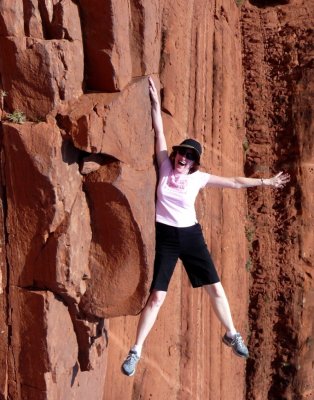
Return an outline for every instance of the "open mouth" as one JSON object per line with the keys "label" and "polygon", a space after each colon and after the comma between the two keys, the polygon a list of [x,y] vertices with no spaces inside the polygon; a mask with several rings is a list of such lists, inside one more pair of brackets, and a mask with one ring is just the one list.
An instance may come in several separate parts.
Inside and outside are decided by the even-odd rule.
{"label": "open mouth", "polygon": [[186,164],[186,162],[182,161],[178,161],[178,164],[182,166],[185,166]]}

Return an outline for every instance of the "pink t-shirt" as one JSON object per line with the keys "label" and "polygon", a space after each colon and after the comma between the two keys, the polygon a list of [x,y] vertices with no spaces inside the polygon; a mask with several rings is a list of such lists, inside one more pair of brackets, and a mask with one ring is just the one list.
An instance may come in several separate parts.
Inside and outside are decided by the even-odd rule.
{"label": "pink t-shirt", "polygon": [[175,174],[170,161],[169,158],[164,160],[159,169],[159,181],[157,190],[156,221],[168,225],[178,227],[186,227],[194,225],[197,221],[195,207],[195,201],[200,189],[205,187],[210,179],[210,174],[198,171],[188,175],[182,174]]}

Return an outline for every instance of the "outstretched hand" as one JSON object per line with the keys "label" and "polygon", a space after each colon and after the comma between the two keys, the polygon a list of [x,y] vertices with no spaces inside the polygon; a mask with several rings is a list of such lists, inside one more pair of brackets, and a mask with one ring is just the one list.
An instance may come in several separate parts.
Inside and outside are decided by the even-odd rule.
{"label": "outstretched hand", "polygon": [[283,172],[279,172],[278,174],[273,177],[269,179],[271,186],[273,186],[276,188],[283,188],[290,180],[290,175],[287,173],[283,174]]}
{"label": "outstretched hand", "polygon": [[149,83],[149,92],[152,105],[153,106],[158,106],[159,104],[159,102],[158,93],[153,80],[150,76],[148,79]]}

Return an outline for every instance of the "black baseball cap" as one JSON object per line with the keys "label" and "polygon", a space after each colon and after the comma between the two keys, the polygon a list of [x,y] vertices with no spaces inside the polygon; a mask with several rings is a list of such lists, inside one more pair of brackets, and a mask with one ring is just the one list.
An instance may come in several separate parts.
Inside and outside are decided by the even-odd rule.
{"label": "black baseball cap", "polygon": [[198,157],[198,162],[199,162],[201,154],[202,154],[202,149],[201,144],[197,141],[193,139],[185,139],[183,142],[178,145],[172,147],[173,150],[177,150],[177,149],[182,147],[184,148],[188,148],[193,149],[196,153]]}

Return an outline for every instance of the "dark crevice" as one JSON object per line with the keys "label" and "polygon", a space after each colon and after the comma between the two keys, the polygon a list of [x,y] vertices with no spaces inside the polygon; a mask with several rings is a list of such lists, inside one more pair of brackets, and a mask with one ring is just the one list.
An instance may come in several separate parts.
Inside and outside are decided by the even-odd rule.
{"label": "dark crevice", "polygon": [[29,37],[30,35],[30,31],[29,27],[30,21],[32,14],[31,12],[32,6],[29,0],[23,0],[23,5],[24,23],[24,32],[26,37]]}
{"label": "dark crevice", "polygon": [[161,75],[167,63],[167,56],[165,52],[166,43],[167,41],[167,37],[168,33],[166,29],[163,26],[161,33],[161,45],[159,61],[159,71],[160,75]]}
{"label": "dark crevice", "polygon": [[[108,346],[108,330],[105,324],[104,318],[100,318],[96,317],[88,316],[81,311],[74,302],[69,302],[71,303],[67,304],[72,321],[74,330],[77,340],[79,352],[78,353],[78,361],[80,365],[80,371],[87,371],[91,370],[90,355],[90,348],[94,345],[96,340],[102,337],[104,338],[107,346]],[[88,327],[87,328],[86,323],[95,324],[96,326],[96,335],[90,335]]]}
{"label": "dark crevice", "polygon": [[[103,2],[101,8],[91,7],[87,0],[79,0],[78,7],[81,23],[83,40],[84,60],[84,81],[83,88],[84,92],[103,92],[112,93],[118,91],[115,84],[115,71],[110,58],[110,54],[115,41],[114,34],[112,0]],[[96,25],[99,29],[94,29]]]}
{"label": "dark crevice", "polygon": [[79,164],[83,152],[75,147],[71,141],[66,139],[64,139],[62,143],[61,148],[62,159],[66,164],[71,165],[76,163]]}
{"label": "dark crevice", "polygon": [[[45,41],[46,40],[67,40],[73,43],[73,39],[70,35],[68,31],[64,26],[63,16],[64,10],[63,11],[64,4],[60,1],[53,5],[52,19],[50,20],[48,9],[46,5],[44,0],[38,0],[38,7],[42,22],[42,28]],[[24,0],[24,4],[25,3],[29,4],[26,10],[33,6],[29,0]]]}
{"label": "dark crevice", "polygon": [[44,1],[43,0],[39,0],[38,3],[39,12],[41,17],[42,22],[42,26],[44,39],[48,40],[51,39],[49,31],[49,27],[50,23],[49,20],[49,16],[47,8]]}
{"label": "dark crevice", "polygon": [[287,5],[292,0],[249,0],[250,3],[255,6],[261,8],[273,7],[283,5]]}
{"label": "dark crevice", "polygon": [[[23,287],[22,289],[34,292],[50,292],[54,295],[55,299],[63,303],[67,308],[73,325],[73,329],[76,336],[78,347],[78,362],[81,371],[88,371],[91,369],[90,354],[91,347],[95,344],[96,340],[102,337],[108,347],[108,330],[104,318],[101,318],[86,314],[81,310],[79,308],[77,303],[66,293],[56,292],[54,288],[50,287],[39,282],[35,282],[32,286]],[[95,329],[90,330],[87,324],[95,324]],[[96,331],[95,335],[91,335],[91,331]],[[72,379],[75,379],[76,374],[73,373]]]}
{"label": "dark crevice", "polygon": [[63,138],[62,149],[62,155],[63,161],[70,165],[76,162],[79,166],[81,171],[83,163],[86,161],[93,161],[97,162],[101,166],[109,164],[120,160],[110,155],[104,153],[90,152],[85,151],[78,148],[74,145],[71,134],[72,127],[72,123],[70,119],[67,115],[57,114],[55,119],[58,126],[61,132]]}
{"label": "dark crevice", "polygon": [[130,4],[131,14],[132,23],[130,31],[130,43],[131,51],[134,55],[132,58],[133,70],[137,73],[143,75],[145,72],[145,66],[143,63],[143,52],[144,46],[143,42],[145,37],[145,27],[143,21],[145,21],[145,11],[143,6],[142,1],[136,0],[131,0]]}
{"label": "dark crevice", "polygon": [[9,304],[10,286],[10,267],[6,247],[9,242],[9,234],[7,228],[7,219],[8,209],[6,188],[5,179],[5,155],[3,143],[3,128],[1,123],[0,128],[0,165],[1,170],[0,173],[0,200],[2,204],[2,224],[3,224],[1,228],[4,239],[3,248],[4,257],[3,264],[3,272],[5,273],[4,282],[4,290],[6,294],[5,298],[4,303],[6,319],[6,323],[9,329],[8,333],[9,347],[11,343],[11,337],[12,333],[11,328],[11,309]]}

